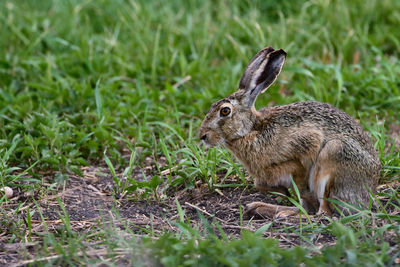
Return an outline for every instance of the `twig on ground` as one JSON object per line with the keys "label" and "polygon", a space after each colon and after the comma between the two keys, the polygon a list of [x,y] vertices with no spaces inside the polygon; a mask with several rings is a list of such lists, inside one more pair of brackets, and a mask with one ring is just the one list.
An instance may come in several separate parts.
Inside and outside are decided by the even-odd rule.
{"label": "twig on ground", "polygon": [[186,202],[185,201],[185,205],[187,205],[207,215],[213,218],[216,218],[217,220],[226,224],[227,222],[224,220],[219,218],[214,215],[211,214],[205,210],[204,210],[197,206],[193,204]]}

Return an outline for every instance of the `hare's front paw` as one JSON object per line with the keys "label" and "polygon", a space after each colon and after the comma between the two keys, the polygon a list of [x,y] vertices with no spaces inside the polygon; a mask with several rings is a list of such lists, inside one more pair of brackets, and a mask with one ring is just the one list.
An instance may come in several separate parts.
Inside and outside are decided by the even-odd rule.
{"label": "hare's front paw", "polygon": [[297,207],[290,207],[271,204],[269,204],[261,202],[254,202],[247,204],[245,210],[245,215],[246,215],[250,217],[256,216],[260,216],[264,218],[274,219],[277,218],[285,218],[285,217],[297,215],[299,211]]}
{"label": "hare's front paw", "polygon": [[293,209],[291,210],[286,210],[280,211],[276,214],[275,218],[285,218],[296,215],[298,214],[298,210]]}
{"label": "hare's front paw", "polygon": [[274,218],[275,214],[279,211],[279,206],[265,203],[261,202],[253,202],[248,204],[247,204],[245,208],[245,215],[250,216],[248,217],[259,216],[265,218],[265,217],[270,219]]}

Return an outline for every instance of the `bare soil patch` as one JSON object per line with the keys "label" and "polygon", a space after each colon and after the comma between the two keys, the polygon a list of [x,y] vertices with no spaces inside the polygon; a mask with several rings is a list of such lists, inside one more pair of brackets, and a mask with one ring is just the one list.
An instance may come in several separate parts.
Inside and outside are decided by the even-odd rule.
{"label": "bare soil patch", "polygon": [[[296,217],[279,218],[279,219],[249,217],[243,216],[241,221],[242,208],[248,203],[255,201],[263,201],[268,203],[285,204],[285,200],[273,195],[264,195],[249,187],[223,187],[213,191],[203,184],[191,190],[186,189],[174,190],[168,189],[158,201],[146,199],[141,200],[136,197],[124,196],[117,199],[113,196],[113,179],[106,167],[89,167],[84,169],[84,177],[72,175],[65,184],[58,189],[42,195],[38,192],[31,196],[22,193],[18,194],[3,207],[5,211],[16,209],[19,202],[24,201],[33,209],[35,208],[34,199],[39,206],[48,229],[56,232],[64,222],[60,219],[65,215],[59,203],[60,200],[68,215],[74,231],[86,231],[110,221],[122,229],[129,227],[138,235],[146,235],[150,232],[156,235],[166,232],[179,232],[177,225],[180,219],[177,206],[178,201],[185,215],[185,222],[189,221],[196,228],[202,230],[204,225],[200,217],[206,218],[209,222],[216,221],[230,238],[239,237],[242,230],[254,231],[267,224],[272,223],[268,231],[263,235],[279,239],[281,247],[291,247],[299,244],[320,247],[336,243],[332,234],[314,234],[313,244],[305,244],[294,230],[300,228],[300,219]],[[35,246],[41,241],[40,234],[46,230],[39,212],[35,212],[32,218],[32,235],[34,240],[23,245],[22,243],[8,244],[11,237],[3,227],[0,239],[0,263],[16,263],[22,258],[27,259],[27,253],[35,254]],[[323,217],[311,216],[311,220],[320,224],[329,225],[329,220]],[[398,184],[380,186],[380,191],[389,190],[399,185]],[[397,238],[389,235],[387,240],[391,243],[395,244]],[[26,216],[26,207],[18,213],[22,217]],[[307,221],[302,217],[301,225],[307,225]],[[399,214],[399,211],[391,210],[391,214]],[[21,255],[21,245],[24,249],[24,255]],[[376,221],[377,226],[385,222]],[[382,199],[383,203],[387,200]]]}

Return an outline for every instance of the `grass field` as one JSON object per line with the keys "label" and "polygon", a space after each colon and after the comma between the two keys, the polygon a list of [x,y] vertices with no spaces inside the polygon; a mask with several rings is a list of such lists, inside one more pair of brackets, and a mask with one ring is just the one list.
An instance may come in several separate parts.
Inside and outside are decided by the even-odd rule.
{"label": "grass field", "polygon": [[[319,265],[336,266],[339,262],[345,265],[385,266],[400,264],[400,182],[400,1],[395,0],[223,1],[199,1],[48,0],[13,1],[5,0],[0,2],[0,188],[9,187],[14,191],[12,199],[0,194],[0,264],[29,265],[68,265],[209,266]],[[278,196],[264,197],[254,191],[250,177],[229,152],[222,148],[206,150],[198,144],[197,132],[202,119],[212,103],[236,90],[241,75],[250,58],[259,50],[267,45],[287,50],[287,60],[279,79],[257,102],[257,106],[278,105],[307,100],[327,102],[347,112],[359,121],[370,134],[383,165],[379,190],[372,198],[377,207],[358,211],[354,215],[330,219],[303,214],[302,218],[275,221],[243,217],[243,205],[255,199],[286,203],[291,201]]]}

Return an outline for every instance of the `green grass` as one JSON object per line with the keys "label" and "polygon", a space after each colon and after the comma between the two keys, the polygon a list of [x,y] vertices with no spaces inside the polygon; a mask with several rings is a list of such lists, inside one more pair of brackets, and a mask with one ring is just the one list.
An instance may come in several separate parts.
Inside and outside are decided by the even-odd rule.
{"label": "green grass", "polygon": [[[247,186],[243,168],[222,148],[206,151],[199,147],[196,132],[211,103],[235,91],[242,72],[250,58],[260,49],[268,45],[287,50],[287,61],[277,82],[257,101],[257,107],[307,100],[316,100],[331,103],[356,118],[371,134],[383,165],[382,182],[399,181],[400,155],[398,145],[391,138],[390,126],[400,122],[400,2],[395,0],[346,1],[342,0],[278,1],[125,1],[121,0],[81,1],[7,1],[0,1],[0,181],[2,187],[9,186],[22,192],[38,190],[44,195],[55,188],[47,186],[44,177],[53,177],[49,183],[59,187],[72,174],[82,175],[82,166],[106,164],[115,178],[114,193],[118,196],[161,200],[169,189],[194,188],[197,182],[205,183],[210,191],[229,186]],[[288,250],[280,249],[277,242],[246,232],[240,240],[226,240],[221,233],[201,233],[187,225],[193,232],[189,236],[167,233],[156,240],[107,240],[117,229],[96,230],[80,235],[68,228],[68,221],[64,221],[65,231],[43,233],[41,257],[57,254],[53,264],[89,264],[94,256],[85,254],[87,242],[96,240],[107,247],[107,259],[113,259],[121,254],[135,256],[143,241],[146,255],[157,255],[156,261],[169,266],[201,264],[240,266],[241,260],[236,256],[247,251],[243,259],[256,265],[265,264],[335,264],[338,260],[373,265],[392,264],[398,252],[389,250],[388,243],[374,233],[385,227],[399,235],[398,216],[392,217],[383,205],[377,212],[362,211],[363,225],[349,224],[350,219],[328,229],[316,224],[310,229],[302,229],[305,240],[311,240],[316,233],[330,231],[338,237],[336,245],[317,250],[298,247]],[[11,243],[27,239],[20,221],[11,219],[19,214],[17,209],[10,214],[0,210],[2,226],[12,237],[6,242]],[[148,156],[156,161],[156,173],[146,181],[136,181],[132,173],[133,168],[145,169]],[[375,218],[389,217],[388,225],[369,229]],[[398,192],[386,192],[385,196],[398,201]],[[227,177],[237,177],[235,184],[223,183]],[[121,171],[124,181],[117,179],[116,171]],[[165,180],[161,179],[164,170],[168,173]],[[29,210],[39,212],[34,204]],[[19,201],[20,208],[29,204]],[[4,196],[0,202],[6,203]]]}

